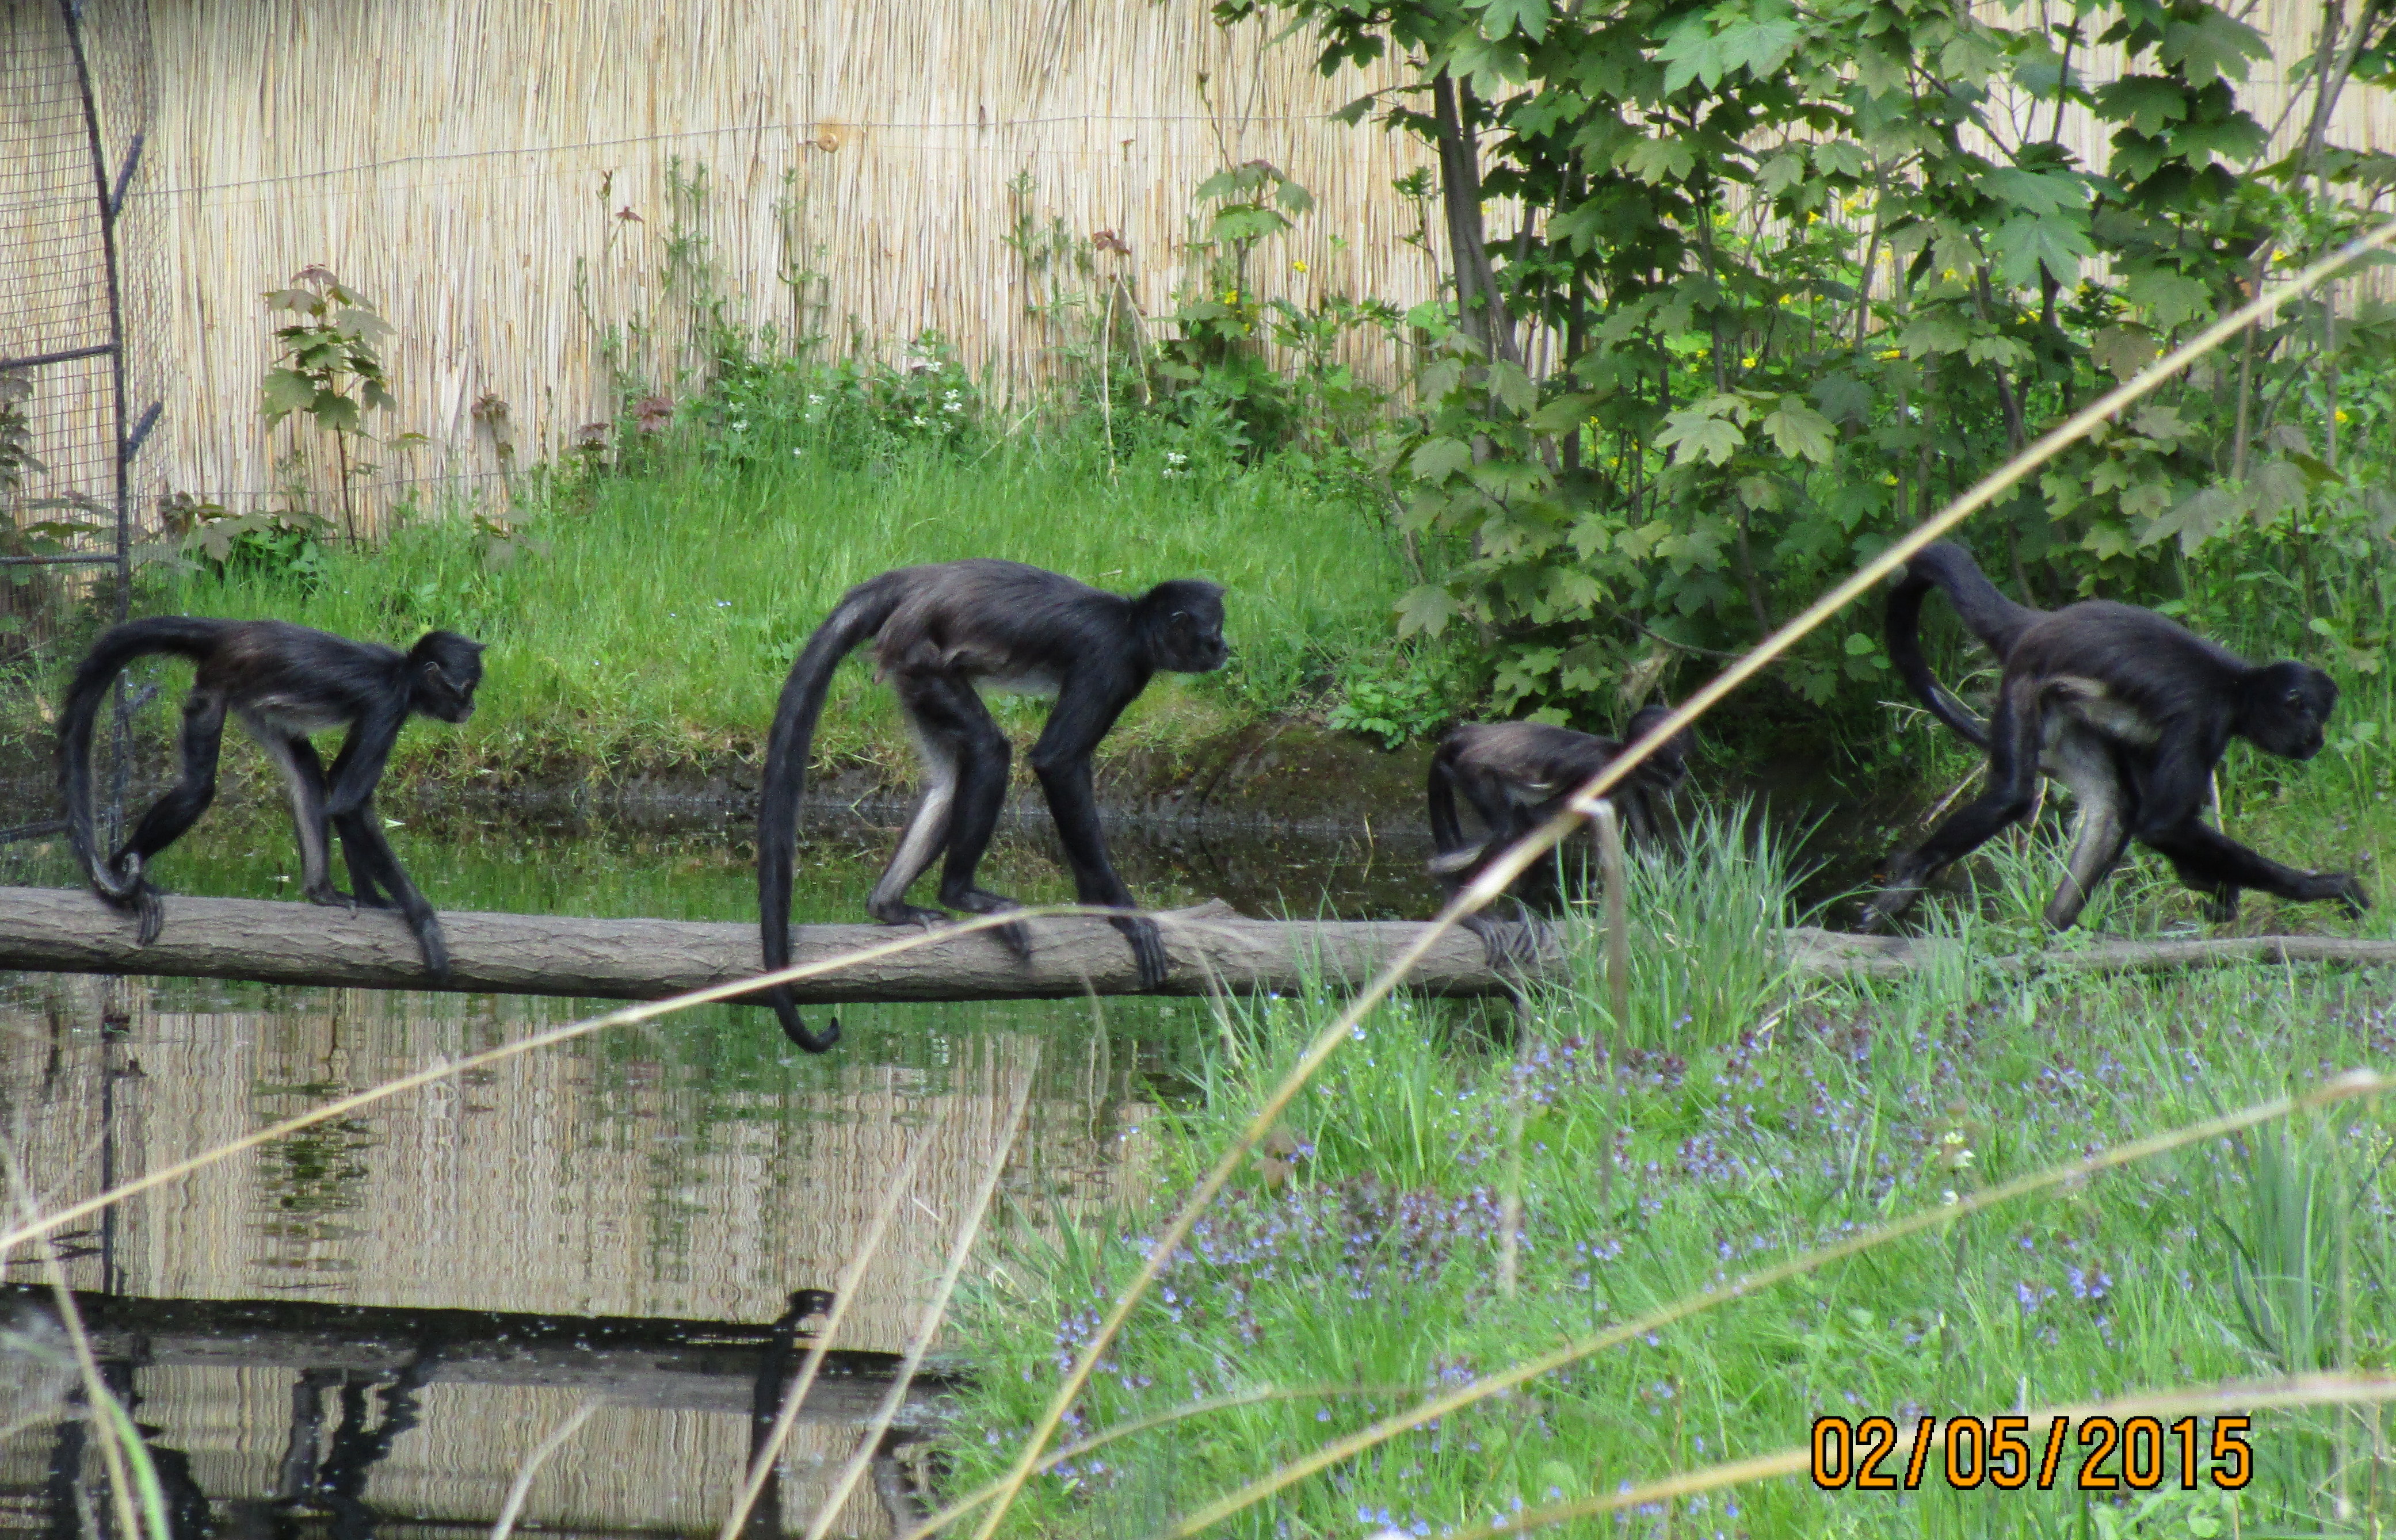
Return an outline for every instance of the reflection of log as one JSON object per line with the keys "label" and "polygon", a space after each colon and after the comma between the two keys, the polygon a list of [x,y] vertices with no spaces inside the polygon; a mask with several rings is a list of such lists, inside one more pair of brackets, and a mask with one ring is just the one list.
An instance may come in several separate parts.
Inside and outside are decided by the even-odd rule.
{"label": "reflection of log", "polygon": [[[774,1327],[734,1322],[346,1306],[300,1301],[155,1300],[78,1292],[75,1298],[98,1360],[132,1364],[313,1371],[387,1378],[420,1363],[419,1383],[570,1387],[610,1404],[746,1414],[760,1370],[774,1348]],[[869,1422],[900,1361],[897,1354],[835,1349],[828,1352],[801,1413],[804,1421]],[[928,1364],[915,1375],[897,1426],[913,1430],[938,1423],[943,1396],[956,1382],[945,1365]],[[47,1288],[0,1284],[0,1323],[31,1312],[55,1316],[54,1297]]]}
{"label": "reflection of log", "polygon": [[[2326,962],[2396,966],[2396,942],[2302,935],[2143,941],[2060,939],[2059,944],[2039,952],[1987,958],[1986,965],[2009,973],[2083,974],[2171,971],[2250,963]],[[1792,964],[1804,973],[1893,977],[1963,958],[1958,943],[1935,939],[1866,936],[1801,926],[1787,933]]]}
{"label": "reflection of log", "polygon": [[[0,969],[231,978],[285,984],[429,989],[412,936],[397,914],[230,898],[167,897],[160,939],[146,949],[135,946],[135,923],[84,890],[0,888]],[[441,916],[453,961],[452,990],[654,1000],[761,972],[754,924],[455,912]],[[801,982],[792,990],[802,1002],[986,1000],[1134,993],[1137,983],[1128,945],[1104,920],[1075,917],[1027,921],[1034,947],[1030,963],[1018,962],[991,933],[966,935]],[[1271,923],[1239,918],[1224,905],[1159,915],[1173,965],[1162,993],[1295,991],[1316,980],[1366,980],[1422,931],[1420,923],[1395,922]],[[1477,937],[1461,931],[1443,937],[1413,976],[1413,988],[1440,995],[1504,993]],[[819,962],[912,933],[872,924],[795,926],[794,962]]]}

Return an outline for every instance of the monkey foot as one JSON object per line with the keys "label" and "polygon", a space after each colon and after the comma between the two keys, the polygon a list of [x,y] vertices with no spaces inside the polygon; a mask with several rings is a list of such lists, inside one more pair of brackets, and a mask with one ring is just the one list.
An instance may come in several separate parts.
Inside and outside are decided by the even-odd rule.
{"label": "monkey foot", "polygon": [[309,902],[321,906],[349,909],[358,908],[358,900],[351,894],[339,889],[328,883],[320,886],[303,889],[303,896]]}
{"label": "monkey foot", "polygon": [[897,926],[914,925],[928,929],[953,923],[954,916],[944,910],[920,906],[899,903],[869,909],[869,916],[880,923]]}
{"label": "monkey foot", "polygon": [[1137,967],[1138,987],[1142,991],[1151,991],[1161,988],[1171,966],[1159,930],[1153,922],[1143,917],[1115,917],[1109,922],[1125,936],[1131,948]]}

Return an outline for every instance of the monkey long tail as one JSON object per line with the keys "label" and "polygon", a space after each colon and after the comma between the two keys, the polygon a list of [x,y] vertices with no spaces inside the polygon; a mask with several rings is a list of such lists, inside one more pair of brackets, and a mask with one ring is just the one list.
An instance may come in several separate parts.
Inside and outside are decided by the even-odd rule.
{"label": "monkey long tail", "polygon": [[2022,633],[2044,613],[2010,601],[1990,582],[1963,547],[1942,540],[1925,549],[1909,562],[1905,576],[1890,594],[1884,620],[1884,638],[1892,659],[1904,681],[1933,715],[1975,746],[1986,750],[1990,746],[1986,725],[1937,681],[1922,653],[1919,620],[1924,597],[1934,587],[1945,592],[1964,624],[2003,663]]}
{"label": "monkey long tail", "polygon": [[[770,733],[758,816],[758,866],[762,957],[767,971],[787,967],[791,957],[790,923],[797,825],[813,735],[826,699],[833,671],[845,657],[881,629],[896,606],[896,599],[875,580],[851,590],[812,635],[787,675]],[[809,1032],[787,989],[779,987],[765,995],[787,1036],[811,1054],[829,1051],[840,1039],[839,1021],[832,1019],[821,1033]]]}
{"label": "monkey long tail", "polygon": [[1443,855],[1456,851],[1466,844],[1457,812],[1450,747],[1444,741],[1433,754],[1428,775],[1427,792],[1429,820],[1436,851]]}
{"label": "monkey long tail", "polygon": [[98,846],[90,759],[96,721],[102,697],[123,669],[142,657],[167,655],[198,661],[214,652],[238,621],[160,616],[125,623],[103,633],[77,669],[59,719],[57,747],[59,783],[67,816],[73,851],[97,892],[114,902],[131,899],[136,889],[119,879]]}

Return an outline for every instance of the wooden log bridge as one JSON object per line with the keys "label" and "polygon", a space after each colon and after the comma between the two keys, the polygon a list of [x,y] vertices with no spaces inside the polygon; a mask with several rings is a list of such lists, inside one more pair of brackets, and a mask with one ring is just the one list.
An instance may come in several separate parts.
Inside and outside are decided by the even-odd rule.
{"label": "wooden log bridge", "polygon": [[[166,896],[158,940],[137,947],[135,923],[82,889],[0,888],[0,970],[210,977],[308,986],[413,989],[627,1000],[659,999],[762,973],[756,925],[642,919],[601,919],[486,912],[443,912],[453,974],[438,986],[425,973],[412,935],[397,913],[235,898]],[[1131,952],[1123,936],[1102,919],[1072,916],[1029,919],[1033,955],[1022,963],[989,931],[964,935],[797,982],[792,994],[805,1003],[1055,999],[1139,992]],[[1171,964],[1160,994],[1290,992],[1318,982],[1362,984],[1428,928],[1411,922],[1268,922],[1243,918],[1220,901],[1157,915]],[[1488,965],[1481,939],[1460,930],[1441,937],[1408,983],[1417,991],[1458,997],[1506,993],[1507,980]],[[793,962],[821,962],[910,933],[868,923],[793,926]]]}
{"label": "wooden log bridge", "polygon": [[[412,936],[396,913],[245,899],[167,896],[161,936],[147,949],[135,945],[135,923],[82,889],[0,888],[0,970],[212,977],[283,984],[651,1000],[749,977],[763,970],[753,924],[468,912],[443,914],[454,971],[438,986],[425,975]],[[798,982],[792,993],[805,1003],[1049,999],[1139,993],[1128,946],[1103,920],[1076,916],[1031,919],[1032,959],[1019,962],[991,932],[965,934]],[[1246,919],[1218,901],[1157,915],[1172,965],[1159,994],[1292,992],[1318,984],[1355,987],[1374,976],[1428,928],[1420,922],[1272,922]],[[2071,936],[2040,951],[1973,960],[2001,974],[2153,972],[2252,963],[2396,965],[2396,942],[2306,935],[2143,941]],[[1495,996],[1563,969],[1556,936],[1498,923],[1524,962],[1505,971],[1491,968],[1480,939],[1459,929],[1441,937],[1408,979],[1410,990],[1444,996]],[[1859,936],[1799,926],[1782,936],[1791,971],[1828,977],[1894,977],[1961,961],[1953,941]],[[871,923],[793,926],[794,962],[826,962],[907,933]]]}

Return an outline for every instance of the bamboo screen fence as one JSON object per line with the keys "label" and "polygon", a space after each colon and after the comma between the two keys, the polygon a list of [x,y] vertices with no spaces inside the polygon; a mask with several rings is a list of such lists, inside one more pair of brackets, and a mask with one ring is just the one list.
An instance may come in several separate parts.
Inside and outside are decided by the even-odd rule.
{"label": "bamboo screen fence", "polygon": [[[364,502],[371,511],[406,493],[501,491],[506,471],[556,452],[619,405],[607,342],[632,375],[669,391],[688,363],[695,291],[726,296],[732,318],[892,351],[931,327],[1005,388],[1040,378],[1079,322],[1035,307],[1115,285],[1152,317],[1197,274],[1185,247],[1198,182],[1225,166],[1261,156],[1314,192],[1319,208],[1263,253],[1252,287],[1303,299],[1330,290],[1409,304],[1435,292],[1435,251],[1406,243],[1430,213],[1391,189],[1428,158],[1412,142],[1328,116],[1389,74],[1317,75],[1309,39],[1213,25],[1201,0],[935,0],[904,8],[832,0],[553,0],[511,7],[473,0],[321,6],[295,0],[147,0],[147,43],[159,63],[156,136],[134,197],[161,232],[171,289],[156,346],[168,381],[159,455],[166,486],[247,510],[296,474],[326,505],[323,448],[297,420],[269,435],[256,408],[272,328],[260,295],[322,262],[364,292],[397,327],[391,356],[399,405],[372,426],[386,441],[420,433],[415,448],[386,447]],[[2264,0],[2253,16],[2275,45],[2245,98],[2267,125],[2289,105],[2288,68],[2309,52],[2320,11],[2296,0]],[[2359,86],[2342,101],[2332,137],[2347,144],[2387,144],[2390,105]],[[2063,138],[2101,165],[2099,135],[2068,114]],[[36,0],[0,0],[0,28],[20,27]],[[673,195],[676,170],[705,184],[704,198]],[[0,291],[2,354],[19,298]],[[1095,249],[1099,230],[1116,232],[1128,254]],[[2098,80],[2119,66],[2097,55],[2084,61]],[[1032,252],[1008,243],[1029,222]]]}

